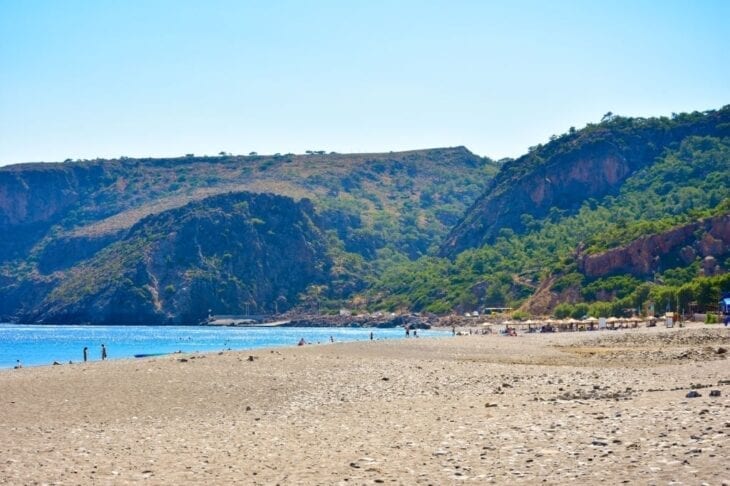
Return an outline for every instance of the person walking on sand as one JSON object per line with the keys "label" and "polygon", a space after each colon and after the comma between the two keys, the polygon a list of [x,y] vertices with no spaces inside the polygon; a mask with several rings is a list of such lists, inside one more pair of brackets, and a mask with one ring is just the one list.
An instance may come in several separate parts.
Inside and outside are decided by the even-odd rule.
{"label": "person walking on sand", "polygon": [[101,358],[102,360],[106,360],[107,356],[107,352],[106,348],[104,344],[102,344],[101,347]]}
{"label": "person walking on sand", "polygon": [[83,361],[86,362],[87,362],[88,358],[88,347],[84,347],[83,350]]}

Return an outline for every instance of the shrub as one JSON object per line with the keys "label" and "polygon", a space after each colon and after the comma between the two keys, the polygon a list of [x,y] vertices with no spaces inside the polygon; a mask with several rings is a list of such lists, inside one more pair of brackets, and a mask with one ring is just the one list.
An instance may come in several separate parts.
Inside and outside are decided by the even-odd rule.
{"label": "shrub", "polygon": [[530,316],[531,315],[524,311],[518,310],[512,313],[512,317],[514,320],[518,320],[520,321],[529,319]]}

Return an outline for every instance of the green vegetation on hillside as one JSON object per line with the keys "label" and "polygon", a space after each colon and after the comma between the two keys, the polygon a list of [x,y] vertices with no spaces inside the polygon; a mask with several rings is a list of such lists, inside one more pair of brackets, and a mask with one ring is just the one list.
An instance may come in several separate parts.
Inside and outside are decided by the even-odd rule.
{"label": "green vegetation on hillside", "polygon": [[[644,279],[622,275],[592,281],[579,272],[576,257],[578,248],[589,254],[626,244],[642,236],[655,233],[705,217],[730,212],[730,138],[704,137],[688,137],[675,149],[667,151],[652,164],[629,177],[615,196],[586,200],[574,215],[553,209],[543,220],[526,214],[521,217],[526,233],[519,234],[503,228],[493,244],[462,252],[453,260],[430,257],[392,267],[375,283],[373,290],[380,306],[391,309],[400,307],[439,312],[455,308],[472,309],[484,306],[519,306],[548,277],[556,278],[551,288],[558,293],[575,288],[577,295],[570,298],[589,302],[607,299],[617,302],[611,310],[614,314],[625,307],[636,308],[641,300],[652,298],[658,302],[664,300],[664,292],[676,285],[701,285],[697,263],[662,269],[654,277],[664,285],[645,284]],[[650,292],[641,291],[645,285],[651,285]]]}
{"label": "green vegetation on hillside", "polygon": [[204,319],[209,311],[220,314],[242,314],[248,309],[258,313],[283,311],[297,304],[298,295],[310,285],[326,281],[331,264],[326,237],[312,221],[313,211],[310,201],[295,202],[290,198],[265,194],[233,193],[190,203],[184,207],[147,217],[134,226],[125,238],[113,243],[89,260],[71,269],[31,315],[42,322],[58,322],[197,323]]}
{"label": "green vegetation on hillside", "polygon": [[551,313],[562,316],[619,314],[653,305],[655,309],[710,305],[725,285],[730,258],[725,216],[730,213],[730,106],[720,110],[649,119],[607,116],[599,123],[555,137],[518,159],[499,162],[473,155],[463,147],[376,154],[329,154],[319,151],[305,155],[235,156],[102,160],[0,168],[0,231],[18,236],[0,241],[0,318],[100,322],[144,318],[165,322],[193,322],[215,307],[217,312],[241,313],[250,307],[269,313],[297,307],[329,312],[345,305],[360,309],[421,310],[443,313],[485,307],[522,307],[520,315]]}
{"label": "green vegetation on hillside", "polygon": [[[136,312],[149,314],[155,305],[180,296],[188,273],[162,286],[157,293],[149,291],[147,283],[136,278],[134,262],[148,259],[149,242],[161,238],[176,225],[168,221],[160,234],[132,238],[135,226],[151,217],[177,215],[187,205],[231,193],[276,194],[312,203],[312,222],[326,238],[327,272],[324,278],[308,283],[317,289],[317,308],[337,308],[366,287],[368,281],[393,263],[421,257],[433,249],[497,172],[499,164],[460,147],[375,154],[327,154],[318,151],[302,155],[247,156],[183,157],[172,159],[130,159],[81,161],[58,164],[30,164],[0,168],[0,190],[8,202],[0,208],[0,230],[18,237],[0,241],[0,294],[7,297],[0,314],[13,318],[26,305],[19,291],[27,285],[49,293],[45,297],[48,310],[59,309],[77,300],[80,307],[106,293],[128,288],[131,300],[137,296],[153,306]],[[226,272],[227,263],[252,250],[224,237],[221,244],[229,245],[223,254],[206,257],[196,275],[211,290],[225,295],[232,309],[270,283],[266,272],[257,276],[258,281],[242,281],[240,272]],[[270,303],[264,293],[258,292],[257,305],[268,311],[289,308],[299,303],[298,293],[305,297],[311,293],[292,286],[297,291],[280,302],[276,295]],[[268,214],[252,215],[249,223],[260,228],[267,228]],[[167,263],[173,269],[183,266],[183,261],[175,259]],[[253,252],[264,259],[266,251]],[[302,262],[286,261],[285,265],[297,265]],[[263,244],[270,245],[270,238],[262,238]]]}
{"label": "green vegetation on hillside", "polygon": [[528,154],[504,164],[500,171],[492,180],[484,193],[450,233],[441,247],[440,254],[454,258],[462,251],[494,243],[505,228],[520,234],[533,231],[530,223],[546,220],[555,221],[558,217],[575,214],[590,198],[600,202],[607,196],[615,196],[627,178],[648,167],[668,150],[675,150],[686,138],[696,136],[721,138],[730,136],[730,105],[718,110],[675,115],[671,118],[629,118],[607,114],[600,124],[590,124],[583,129],[552,137],[548,144],[532,147]]}

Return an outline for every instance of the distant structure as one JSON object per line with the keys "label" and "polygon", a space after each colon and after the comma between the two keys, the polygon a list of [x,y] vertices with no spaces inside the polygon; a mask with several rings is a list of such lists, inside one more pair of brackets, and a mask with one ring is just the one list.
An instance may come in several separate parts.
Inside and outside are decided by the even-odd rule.
{"label": "distant structure", "polygon": [[250,315],[240,316],[242,315],[209,315],[208,319],[202,323],[206,325],[223,326],[243,326],[256,324],[265,320],[266,316]]}
{"label": "distant structure", "polygon": [[501,313],[509,313],[511,312],[515,309],[511,307],[486,307],[482,309],[482,313],[484,314]]}

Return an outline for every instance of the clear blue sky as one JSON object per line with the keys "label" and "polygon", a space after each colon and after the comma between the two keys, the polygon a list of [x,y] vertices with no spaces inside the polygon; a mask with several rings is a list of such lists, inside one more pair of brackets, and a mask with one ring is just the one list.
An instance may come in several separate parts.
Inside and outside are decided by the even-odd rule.
{"label": "clear blue sky", "polygon": [[479,154],[494,157],[517,156],[556,133],[600,119],[608,110],[623,115],[649,116],[718,108],[730,102],[730,1],[504,1],[314,1],[54,0],[0,0],[0,164],[84,158],[130,156],[174,156],[186,154],[303,152],[310,149],[344,152],[381,151],[462,145]]}

